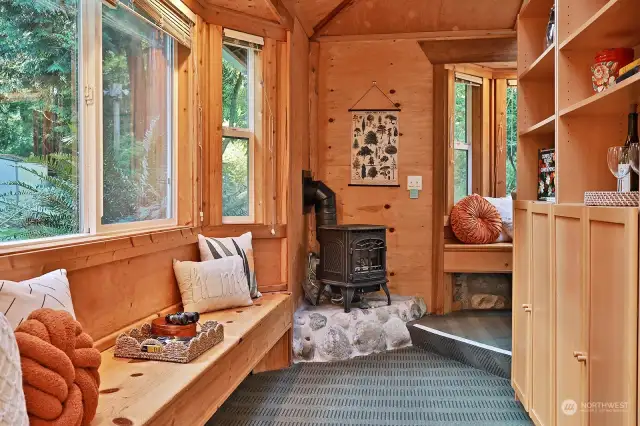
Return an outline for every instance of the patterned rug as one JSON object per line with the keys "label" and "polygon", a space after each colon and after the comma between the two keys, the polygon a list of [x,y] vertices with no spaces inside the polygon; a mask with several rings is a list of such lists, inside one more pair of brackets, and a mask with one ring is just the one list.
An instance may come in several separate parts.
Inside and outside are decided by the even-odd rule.
{"label": "patterned rug", "polygon": [[398,426],[507,425],[528,425],[532,424],[519,403],[514,400],[514,394],[507,380],[426,351],[414,347],[333,363],[316,363],[298,364],[286,370],[249,376],[230,397],[206,425],[211,426],[301,426],[324,425]]}

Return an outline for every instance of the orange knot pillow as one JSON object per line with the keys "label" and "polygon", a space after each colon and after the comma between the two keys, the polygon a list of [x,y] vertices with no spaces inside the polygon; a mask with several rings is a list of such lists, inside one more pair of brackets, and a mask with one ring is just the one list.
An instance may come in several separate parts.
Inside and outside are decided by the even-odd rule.
{"label": "orange knot pillow", "polygon": [[44,308],[32,312],[27,319],[17,327],[15,334],[20,354],[27,411],[31,425],[68,425],[72,426],[89,425],[96,412],[98,401],[99,375],[98,371],[101,361],[100,352],[93,348],[93,342],[90,336],[83,332],[81,325],[68,313]]}
{"label": "orange knot pillow", "polygon": [[502,219],[497,209],[483,197],[477,194],[473,194],[462,199],[453,208],[450,217],[452,230],[457,238],[464,243],[471,244],[487,244],[494,243],[500,235],[502,230]]}

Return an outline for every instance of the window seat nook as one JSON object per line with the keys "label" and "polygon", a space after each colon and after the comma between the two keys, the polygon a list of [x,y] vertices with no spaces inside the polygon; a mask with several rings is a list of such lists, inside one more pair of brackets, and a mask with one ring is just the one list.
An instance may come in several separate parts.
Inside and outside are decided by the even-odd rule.
{"label": "window seat nook", "polygon": [[178,423],[188,425],[205,424],[208,420],[251,371],[261,371],[270,369],[268,364],[272,356],[290,357],[290,349],[293,308],[291,295],[282,293],[271,293],[253,301],[255,305],[203,314],[199,322],[214,320],[223,323],[225,335],[223,341],[188,364],[114,358],[112,348],[102,352],[100,395],[97,413],[91,425],[143,425],[148,424],[161,425]]}
{"label": "window seat nook", "polygon": [[445,215],[444,222],[444,273],[512,273],[512,263],[513,242],[509,242],[486,244],[465,244],[456,239],[450,225],[450,217]]}

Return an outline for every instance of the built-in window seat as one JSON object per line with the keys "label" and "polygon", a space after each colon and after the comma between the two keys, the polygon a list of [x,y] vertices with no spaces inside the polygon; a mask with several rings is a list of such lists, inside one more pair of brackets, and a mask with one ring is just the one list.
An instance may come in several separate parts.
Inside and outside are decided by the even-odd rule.
{"label": "built-in window seat", "polygon": [[262,371],[272,369],[272,364],[278,364],[291,355],[292,296],[284,293],[269,293],[254,301],[253,306],[225,310],[201,315],[200,323],[214,319],[225,326],[223,341],[188,364],[114,358],[113,347],[102,352],[100,395],[97,413],[91,425],[172,425],[177,423],[187,425],[201,425],[205,423],[251,371]]}
{"label": "built-in window seat", "polygon": [[512,270],[512,259],[513,245],[511,242],[505,243],[481,244],[465,244],[456,239],[450,227],[448,215],[445,219],[444,237],[445,235],[444,248],[444,273],[510,273]]}

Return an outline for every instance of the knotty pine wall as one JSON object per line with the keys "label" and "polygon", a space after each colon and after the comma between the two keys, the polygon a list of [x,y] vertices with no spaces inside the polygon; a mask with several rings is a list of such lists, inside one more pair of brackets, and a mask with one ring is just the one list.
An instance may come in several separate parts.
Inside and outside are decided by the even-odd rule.
{"label": "knotty pine wall", "polygon": [[[317,87],[317,149],[311,149],[311,165],[318,168],[313,173],[336,192],[339,223],[383,224],[387,226],[388,266],[391,293],[398,295],[421,295],[431,310],[432,243],[433,105],[433,68],[416,41],[323,42],[319,43]],[[399,188],[350,187],[351,114],[347,111],[370,87],[373,80],[396,102],[400,104],[399,127],[401,137],[399,143]],[[391,108],[388,102],[381,94],[372,92],[356,107],[361,108]],[[411,200],[406,187],[408,175],[422,175],[423,188],[417,200]]]}

